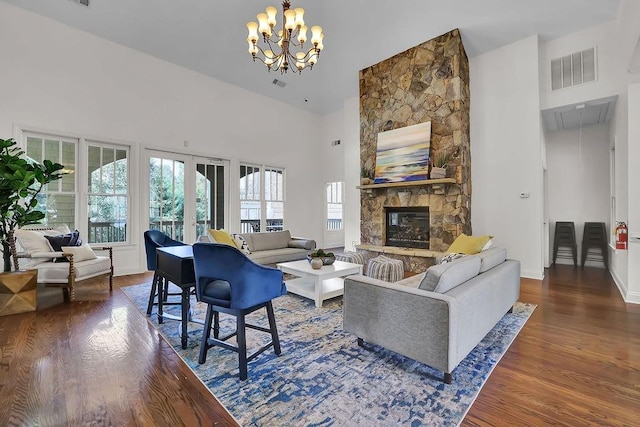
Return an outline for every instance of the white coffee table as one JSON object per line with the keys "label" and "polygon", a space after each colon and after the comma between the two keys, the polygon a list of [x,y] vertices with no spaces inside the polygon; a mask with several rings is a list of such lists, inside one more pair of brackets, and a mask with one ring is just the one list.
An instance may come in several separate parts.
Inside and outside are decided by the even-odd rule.
{"label": "white coffee table", "polygon": [[314,300],[316,307],[321,307],[324,300],[343,295],[344,291],[344,277],[354,274],[362,274],[362,265],[340,261],[336,261],[331,265],[326,265],[315,271],[307,260],[301,260],[292,262],[278,263],[277,266],[282,272],[292,274],[300,277],[294,279],[285,281],[288,291],[295,294]]}

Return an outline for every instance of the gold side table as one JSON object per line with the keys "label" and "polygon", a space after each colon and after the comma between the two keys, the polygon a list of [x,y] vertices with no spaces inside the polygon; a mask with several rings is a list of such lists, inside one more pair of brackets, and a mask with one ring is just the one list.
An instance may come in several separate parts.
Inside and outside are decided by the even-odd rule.
{"label": "gold side table", "polygon": [[37,270],[23,270],[19,271],[7,272],[0,273],[0,316],[8,315],[32,311],[35,311],[37,307],[37,297],[36,293],[37,281]]}

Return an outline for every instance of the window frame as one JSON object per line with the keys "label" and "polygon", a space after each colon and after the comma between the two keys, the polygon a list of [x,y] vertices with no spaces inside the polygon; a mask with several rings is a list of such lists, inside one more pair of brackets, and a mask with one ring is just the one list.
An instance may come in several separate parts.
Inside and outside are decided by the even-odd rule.
{"label": "window frame", "polygon": [[[285,216],[286,206],[286,169],[282,167],[246,162],[240,162],[238,170],[239,178],[237,182],[239,205],[240,228],[241,232],[245,232],[242,227],[242,216],[243,202],[259,202],[260,210],[260,230],[250,232],[261,232],[280,231],[277,229],[268,230],[267,219],[267,205],[269,202],[282,203],[282,225],[278,226],[281,230],[285,230],[286,214]],[[242,177],[242,167],[249,168],[259,169],[258,179],[259,189],[256,194],[255,187],[252,194],[255,197],[257,193],[258,198],[243,198],[242,181],[248,174]],[[267,201],[267,192],[266,188],[267,182],[266,175],[271,172],[275,172],[281,174],[282,184],[281,194],[276,193],[275,199],[270,191],[270,197]],[[278,198],[279,194],[282,197]]]}
{"label": "window frame", "polygon": [[[88,166],[88,145],[102,144],[127,150],[127,230],[125,242],[112,242],[90,243],[91,247],[111,246],[115,248],[135,245],[138,240],[134,238],[138,225],[134,221],[137,205],[130,189],[136,189],[132,167],[137,162],[137,149],[134,143],[103,138],[90,137],[72,132],[65,132],[47,129],[14,125],[13,130],[14,137],[18,142],[20,148],[27,154],[27,137],[34,137],[44,139],[49,138],[55,140],[75,143],[75,153],[76,157],[74,178],[75,192],[75,229],[79,230],[82,239],[87,243],[89,234],[88,225],[88,214],[89,188],[88,181],[89,177]],[[43,222],[43,226],[48,225]]]}
{"label": "window frame", "polygon": [[[127,208],[125,222],[125,237],[124,241],[117,241],[95,242],[90,244],[95,245],[118,245],[131,243],[131,226],[132,222],[131,207],[131,203],[132,199],[130,190],[131,186],[131,165],[132,161],[131,156],[131,146],[118,143],[109,142],[96,139],[82,139],[84,146],[85,156],[84,154],[85,166],[84,170],[85,176],[83,181],[86,186],[86,199],[82,206],[86,211],[85,217],[87,230],[85,234],[87,243],[89,240],[89,201],[92,195],[125,196]],[[123,194],[117,194],[114,187],[114,193],[110,194],[98,193],[92,193],[89,184],[90,175],[89,168],[89,151],[90,147],[97,147],[101,149],[108,148],[115,150],[124,150],[126,153],[127,166],[126,181],[126,192]]]}
{"label": "window frame", "polygon": [[[334,181],[332,182],[327,182],[325,186],[325,225],[324,227],[326,232],[344,232],[344,200],[345,202],[344,193],[345,183],[342,181]],[[341,212],[340,227],[336,229],[329,228],[329,206],[332,205],[338,205],[338,203],[341,207]],[[339,201],[333,201],[334,197],[329,200],[329,191],[333,195],[335,193],[339,193]],[[333,188],[338,186],[341,187],[334,192]]]}

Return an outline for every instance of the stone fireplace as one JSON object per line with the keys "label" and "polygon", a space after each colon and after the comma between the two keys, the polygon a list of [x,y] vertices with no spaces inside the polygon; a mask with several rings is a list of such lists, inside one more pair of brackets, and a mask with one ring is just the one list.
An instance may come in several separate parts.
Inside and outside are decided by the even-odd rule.
{"label": "stone fireplace", "polygon": [[429,214],[429,207],[385,207],[385,246],[402,247],[429,249],[429,237],[430,233]]}
{"label": "stone fireplace", "polygon": [[[469,129],[469,67],[459,31],[456,29],[360,71],[360,141],[361,167],[371,170],[375,168],[378,133],[431,121],[431,159],[437,152],[445,152],[451,155],[447,168],[447,178],[443,180],[429,180],[402,183],[361,185],[361,248],[369,251],[371,256],[381,253],[403,260],[406,271],[420,272],[433,263],[433,258],[446,250],[460,233],[471,234],[470,212],[471,190],[471,167]],[[388,241],[387,214],[395,209],[397,213],[405,209],[411,212],[421,209],[428,211],[428,246],[421,238],[410,242]],[[411,192],[410,197],[403,196],[401,203],[398,192]]]}

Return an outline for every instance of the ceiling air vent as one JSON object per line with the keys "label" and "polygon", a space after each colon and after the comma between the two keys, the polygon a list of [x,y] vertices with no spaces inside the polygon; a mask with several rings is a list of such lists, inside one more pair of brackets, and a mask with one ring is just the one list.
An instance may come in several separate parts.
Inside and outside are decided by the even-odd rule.
{"label": "ceiling air vent", "polygon": [[578,85],[596,80],[596,67],[595,48],[591,48],[551,60],[551,68],[552,90],[556,90]]}
{"label": "ceiling air vent", "polygon": [[74,2],[84,6],[89,6],[89,0],[71,0]]}
{"label": "ceiling air vent", "polygon": [[283,80],[274,79],[271,83],[277,86],[282,88],[286,86],[286,82],[282,81]]}

